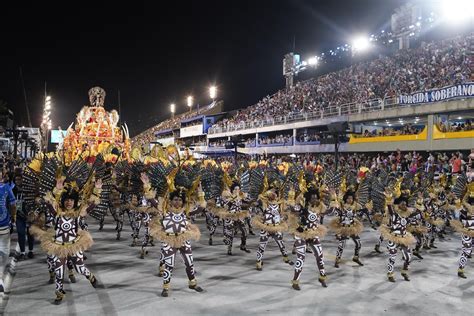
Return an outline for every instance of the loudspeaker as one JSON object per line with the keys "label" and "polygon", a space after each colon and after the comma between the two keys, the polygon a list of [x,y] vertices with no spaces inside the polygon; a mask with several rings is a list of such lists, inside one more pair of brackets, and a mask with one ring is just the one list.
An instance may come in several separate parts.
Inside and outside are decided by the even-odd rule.
{"label": "loudspeaker", "polygon": [[243,138],[241,134],[232,136],[231,137],[230,141],[233,142],[241,142],[243,141],[242,137]]}
{"label": "loudspeaker", "polygon": [[350,129],[347,121],[343,122],[334,122],[329,124],[328,127],[328,131],[331,133],[343,133]]}

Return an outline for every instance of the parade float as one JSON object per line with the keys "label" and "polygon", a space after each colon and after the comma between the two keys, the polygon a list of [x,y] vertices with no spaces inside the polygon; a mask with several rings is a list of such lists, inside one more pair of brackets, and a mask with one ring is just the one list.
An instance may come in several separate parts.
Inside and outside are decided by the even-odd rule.
{"label": "parade float", "polygon": [[115,110],[107,111],[104,107],[104,103],[106,94],[105,90],[99,87],[93,87],[88,91],[90,104],[89,106],[84,106],[77,115],[75,125],[73,121],[66,131],[61,150],[63,153],[66,164],[68,164],[80,157],[87,159],[91,159],[101,153],[107,160],[113,162],[120,158],[125,159],[129,159],[131,148],[127,124],[119,125],[119,113]]}

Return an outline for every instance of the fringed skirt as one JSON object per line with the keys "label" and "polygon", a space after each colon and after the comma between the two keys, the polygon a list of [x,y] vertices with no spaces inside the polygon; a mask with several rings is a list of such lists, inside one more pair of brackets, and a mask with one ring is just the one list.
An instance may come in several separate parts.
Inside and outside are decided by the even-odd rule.
{"label": "fringed skirt", "polygon": [[349,237],[347,236],[358,236],[363,230],[363,225],[359,220],[355,219],[354,218],[354,222],[350,225],[342,225],[340,222],[339,218],[335,218],[330,222],[329,226],[336,234],[337,235]]}
{"label": "fringed skirt", "polygon": [[380,230],[381,234],[384,238],[389,240],[396,244],[403,245],[407,247],[410,247],[417,242],[415,238],[411,233],[407,232],[406,231],[405,235],[401,235],[393,234],[387,226],[384,225],[380,227]]}
{"label": "fringed skirt", "polygon": [[185,232],[177,234],[172,234],[165,232],[163,226],[159,220],[154,220],[150,225],[150,234],[155,238],[168,245],[173,248],[179,248],[183,246],[185,242],[190,240],[199,241],[201,234],[199,229],[197,225],[192,224],[188,224]]}
{"label": "fringed skirt", "polygon": [[260,217],[254,217],[251,222],[252,226],[255,228],[265,231],[269,233],[285,232],[288,230],[288,226],[286,222],[281,222],[277,224],[268,224],[264,223]]}

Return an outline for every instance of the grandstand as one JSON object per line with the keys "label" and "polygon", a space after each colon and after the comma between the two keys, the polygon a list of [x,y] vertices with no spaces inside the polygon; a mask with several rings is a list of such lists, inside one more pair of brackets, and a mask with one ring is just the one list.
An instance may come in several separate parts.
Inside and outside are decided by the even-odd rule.
{"label": "grandstand", "polygon": [[[159,141],[164,145],[166,145],[174,143],[174,139],[179,139],[179,132],[182,123],[192,122],[198,120],[202,120],[205,116],[214,115],[222,112],[223,106],[223,101],[213,101],[212,103],[202,108],[200,108],[174,116],[152,127],[147,129],[136,136],[132,139],[132,143],[136,146],[137,145],[143,146],[154,142]],[[203,135],[207,130],[205,131],[198,131],[190,136],[194,136]]]}
{"label": "grandstand", "polygon": [[[240,152],[252,154],[279,153],[330,152],[335,148],[327,138],[327,125],[332,122],[348,121],[353,134],[341,146],[341,150],[351,152],[357,151],[404,150],[454,150],[474,147],[474,130],[472,122],[474,116],[473,39],[473,33],[439,41],[420,44],[418,48],[401,50],[391,56],[381,56],[376,59],[355,64],[347,68],[297,83],[289,89],[280,90],[251,106],[223,115],[214,116],[205,109],[199,115],[194,111],[163,122],[139,135],[136,139],[143,144],[158,141],[160,135],[166,136],[166,141],[161,143],[192,146],[199,153],[225,152],[226,143],[230,138],[238,135],[245,146]],[[196,133],[179,135],[176,129],[186,129],[186,125],[196,120],[203,123]]]}

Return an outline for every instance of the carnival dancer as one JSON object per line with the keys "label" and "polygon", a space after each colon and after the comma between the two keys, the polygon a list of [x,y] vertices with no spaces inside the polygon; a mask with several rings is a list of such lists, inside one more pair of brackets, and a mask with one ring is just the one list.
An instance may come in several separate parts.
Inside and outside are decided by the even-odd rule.
{"label": "carnival dancer", "polygon": [[163,273],[163,289],[160,296],[166,297],[169,296],[172,272],[175,264],[176,254],[180,253],[186,267],[186,271],[189,281],[189,288],[201,293],[204,290],[197,284],[193,262],[191,240],[199,240],[200,236],[199,228],[196,225],[189,223],[188,216],[203,212],[203,208],[205,207],[204,192],[198,190],[199,202],[201,204],[188,213],[186,208],[190,206],[188,198],[192,192],[187,192],[186,188],[180,188],[173,190],[169,194],[168,200],[161,198],[156,199],[156,192],[152,190],[150,182],[147,175],[143,173],[142,178],[144,186],[145,196],[152,206],[159,210],[160,216],[155,217],[151,225],[150,233],[162,242],[160,263],[164,266]]}
{"label": "carnival dancer", "polygon": [[338,249],[336,255],[335,267],[340,268],[341,259],[346,242],[347,239],[351,238],[355,244],[354,254],[352,261],[363,267],[363,263],[359,260],[359,255],[361,247],[360,234],[363,230],[363,225],[357,218],[358,212],[365,207],[370,207],[369,204],[364,206],[359,204],[355,199],[355,193],[351,191],[347,191],[344,195],[342,201],[338,201],[338,197],[333,192],[331,206],[331,213],[336,213],[336,218],[331,221],[330,228],[336,233],[336,237],[339,242]]}
{"label": "carnival dancer", "polygon": [[422,191],[418,191],[414,207],[411,214],[408,218],[408,222],[407,231],[411,233],[415,237],[416,241],[416,245],[413,251],[413,255],[420,259],[424,259],[420,252],[423,244],[424,239],[428,232],[428,229],[425,224],[424,217],[424,213],[426,209],[425,202]]}
{"label": "carnival dancer", "polygon": [[423,248],[425,249],[438,248],[435,244],[436,237],[441,230],[445,222],[443,211],[440,207],[440,203],[438,194],[440,193],[440,187],[435,187],[432,192],[429,193],[429,198],[426,204],[425,219],[428,230],[428,234],[426,236]]}
{"label": "carnival dancer", "polygon": [[[54,216],[49,212],[49,208],[45,203],[38,199],[38,204],[30,215],[29,219],[32,224],[30,228],[31,234],[41,242],[43,237],[51,235],[45,233],[49,230],[51,231],[54,224]],[[46,259],[49,275],[48,284],[55,284],[55,269],[54,256],[47,254]],[[68,269],[68,277],[71,283],[76,283],[76,279],[74,273],[74,267],[70,259],[68,258],[66,265]],[[81,230],[85,228],[81,226]],[[82,225],[81,221],[79,224]]]}
{"label": "carnival dancer", "polygon": [[[213,245],[213,237],[216,231],[219,221],[219,217],[214,214],[208,209],[205,210],[206,226],[209,231],[209,238],[208,243],[209,245]],[[219,198],[217,198],[217,203],[220,204]]]}
{"label": "carnival dancer", "polygon": [[295,235],[295,244],[297,259],[294,266],[294,276],[292,282],[292,288],[296,290],[300,290],[299,279],[302,272],[306,254],[306,249],[309,247],[314,255],[319,272],[319,281],[323,287],[327,287],[324,265],[323,252],[320,239],[324,237],[327,231],[326,227],[320,223],[320,216],[325,213],[327,208],[321,201],[319,189],[311,188],[304,194],[304,201],[298,201],[293,210],[299,216],[290,215],[289,220],[289,232]]}
{"label": "carnival dancer", "polygon": [[115,230],[117,231],[116,240],[120,240],[121,236],[121,232],[123,228],[124,215],[127,210],[127,204],[124,198],[124,194],[120,192],[120,188],[113,184],[111,191],[109,195],[109,200],[110,210],[116,224]]}
{"label": "carnival dancer", "polygon": [[[153,237],[150,233],[150,225],[152,221],[154,216],[156,216],[157,211],[145,197],[146,196],[141,197],[139,205],[131,206],[135,212],[135,221],[140,222],[139,226],[140,228],[143,223],[144,231],[145,229],[143,239],[141,245],[140,258],[144,259],[145,255],[148,254],[147,246],[154,246],[154,242]],[[138,231],[137,236],[138,238]]]}
{"label": "carnival dancer", "polygon": [[248,207],[249,203],[248,202],[247,195],[240,190],[240,184],[236,181],[234,181],[229,189],[228,187],[223,191],[221,199],[218,200],[217,208],[213,213],[223,220],[224,224],[224,244],[227,245],[227,254],[232,256],[232,248],[234,236],[238,230],[241,234],[241,239],[240,250],[250,253],[246,246],[247,234],[245,219],[250,216],[248,211],[243,209],[243,207]]}
{"label": "carnival dancer", "polygon": [[252,226],[260,229],[260,240],[257,252],[257,258],[256,267],[258,271],[262,271],[263,257],[266,246],[270,237],[274,239],[278,246],[283,257],[284,262],[290,265],[295,263],[289,259],[283,240],[283,235],[282,233],[288,230],[288,226],[286,222],[282,217],[282,212],[286,207],[284,201],[279,199],[278,185],[273,184],[270,189],[259,196],[260,209],[263,215],[259,216],[255,216],[252,220]]}
{"label": "carnival dancer", "polygon": [[42,236],[41,241],[41,248],[51,256],[55,271],[56,293],[55,304],[60,304],[66,294],[63,288],[64,269],[67,261],[70,260],[76,271],[86,277],[90,282],[93,287],[97,287],[97,280],[85,265],[83,252],[89,248],[93,243],[92,238],[87,231],[81,229],[81,219],[87,215],[87,212],[95,208],[100,201],[99,196],[101,191],[102,183],[100,179],[95,182],[95,188],[90,188],[92,184],[86,185],[86,189],[82,189],[82,197],[75,181],[64,185],[65,177],[61,177],[57,179],[56,187],[52,192],[48,192],[44,198],[45,203],[49,206],[49,211],[54,217],[54,231],[50,231],[52,236]]}
{"label": "carnival dancer", "polygon": [[[374,217],[376,220],[380,225],[379,227],[383,225],[387,225],[389,219],[387,213],[387,206],[388,204],[393,202],[392,193],[390,193],[390,189],[389,187],[385,187],[383,194],[383,201],[381,209],[383,210],[383,214],[377,213]],[[380,254],[382,253],[381,249],[380,249],[385,239],[383,234],[380,233],[376,244],[374,248],[375,252]]]}
{"label": "carnival dancer", "polygon": [[[30,165],[24,169],[23,178],[25,202],[24,206],[28,211],[28,216],[27,220],[30,224],[30,233],[41,242],[44,237],[50,238],[53,230],[55,216],[49,211],[48,205],[38,195],[38,187],[40,183],[46,184],[45,175],[41,173],[41,169],[46,170],[45,165],[51,165],[52,160],[48,158],[42,159],[35,158]],[[46,260],[48,267],[49,277],[48,284],[55,284],[55,274],[54,255],[46,254]],[[68,269],[68,277],[71,283],[75,283],[76,279],[74,273],[74,267],[69,257],[66,264]],[[80,221],[81,229],[85,229],[86,228],[81,226],[84,225],[84,221]],[[54,182],[50,188],[54,188],[55,182],[54,178],[52,178]],[[45,232],[49,230],[49,234]],[[42,181],[39,180],[41,176]]]}
{"label": "carnival dancer", "polygon": [[388,203],[387,208],[389,219],[388,225],[382,225],[380,228],[382,234],[388,241],[389,260],[388,261],[388,271],[387,275],[390,282],[395,282],[394,273],[394,267],[397,249],[401,249],[404,262],[401,274],[405,281],[410,281],[408,274],[408,270],[411,259],[411,252],[410,248],[416,241],[412,234],[407,231],[407,226],[409,222],[409,219],[412,214],[411,210],[407,206],[407,197],[403,195],[395,199],[393,203]]}
{"label": "carnival dancer", "polygon": [[[398,179],[393,176],[389,177],[387,173],[381,172],[381,174],[373,183],[371,198],[374,206],[378,212],[374,216],[374,220],[378,222],[380,226],[388,224],[389,218],[387,211],[387,204],[393,204],[394,194],[401,195],[401,186],[403,178]],[[375,246],[375,252],[382,253],[380,249],[382,244],[384,240],[384,235],[380,233],[378,240]]]}
{"label": "carnival dancer", "polygon": [[467,191],[464,196],[462,203],[458,200],[457,207],[459,214],[459,220],[451,220],[451,224],[454,229],[458,232],[462,234],[462,244],[461,253],[459,261],[458,272],[458,276],[461,278],[467,278],[464,270],[469,258],[471,258],[472,252],[473,241],[474,233],[474,182],[472,182],[467,185]]}

